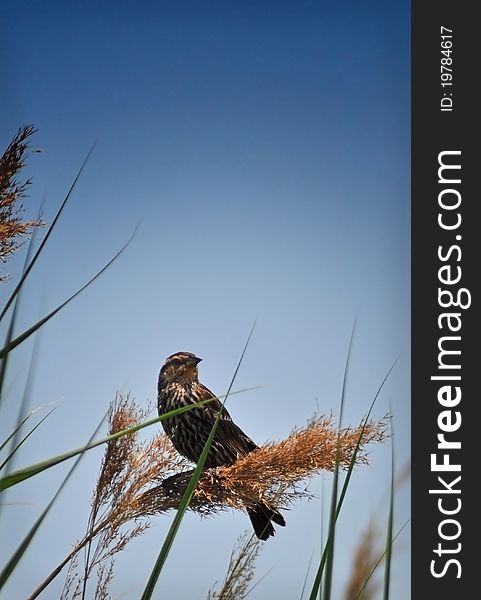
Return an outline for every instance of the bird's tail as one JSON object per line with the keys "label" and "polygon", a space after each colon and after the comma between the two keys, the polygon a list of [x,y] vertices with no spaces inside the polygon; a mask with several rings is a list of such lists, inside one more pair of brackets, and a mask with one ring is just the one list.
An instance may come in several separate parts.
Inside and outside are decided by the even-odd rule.
{"label": "bird's tail", "polygon": [[271,536],[275,536],[275,530],[271,522],[273,522],[281,526],[285,526],[285,521],[282,515],[278,512],[271,509],[266,505],[261,502],[253,507],[248,509],[248,514],[254,529],[256,536],[260,539],[265,541]]}

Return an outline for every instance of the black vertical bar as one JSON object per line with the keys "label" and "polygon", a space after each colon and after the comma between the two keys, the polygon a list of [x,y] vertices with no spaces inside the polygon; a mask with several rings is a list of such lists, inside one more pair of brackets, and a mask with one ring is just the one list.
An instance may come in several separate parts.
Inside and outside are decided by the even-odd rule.
{"label": "black vertical bar", "polygon": [[477,96],[481,37],[474,11],[477,3],[413,0],[412,5],[412,460],[412,598],[459,599],[481,597],[477,573],[479,560],[478,539],[481,535],[478,507],[481,503],[475,488],[481,479],[479,462],[481,437],[476,419],[481,397],[475,383],[475,369],[480,370],[478,294],[474,289],[480,276],[481,240],[481,219],[476,217],[481,207],[478,176],[481,171],[480,111]]}

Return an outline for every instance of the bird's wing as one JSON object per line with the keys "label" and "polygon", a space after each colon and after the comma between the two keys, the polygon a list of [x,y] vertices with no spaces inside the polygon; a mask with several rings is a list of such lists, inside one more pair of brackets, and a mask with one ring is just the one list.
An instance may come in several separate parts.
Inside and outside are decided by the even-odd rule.
{"label": "bird's wing", "polygon": [[212,398],[216,398],[215,400],[204,405],[203,409],[202,409],[205,414],[209,414],[209,417],[214,421],[219,411],[221,412],[221,421],[228,421],[232,422],[232,418],[228,412],[222,404],[210,390],[207,387],[200,383],[198,383],[198,390],[195,390],[198,392],[199,400],[204,400]]}
{"label": "bird's wing", "polygon": [[[220,409],[221,417],[218,424],[215,438],[224,445],[230,448],[234,457],[238,457],[254,450],[258,448],[254,441],[241,430],[233,421],[230,415],[220,401],[216,399],[210,403],[204,405],[203,410],[208,410],[210,418],[213,423]],[[215,396],[209,389],[202,384],[199,384],[201,388],[201,399],[207,399]]]}

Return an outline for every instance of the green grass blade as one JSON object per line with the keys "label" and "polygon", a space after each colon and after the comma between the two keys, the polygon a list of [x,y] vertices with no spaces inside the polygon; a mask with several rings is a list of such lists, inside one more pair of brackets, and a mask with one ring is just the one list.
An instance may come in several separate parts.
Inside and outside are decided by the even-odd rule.
{"label": "green grass blade", "polygon": [[[26,268],[25,268],[19,281],[15,287],[0,314],[0,321],[2,320],[9,308],[21,289],[32,268],[37,260],[61,215],[66,205],[91,154],[95,146],[95,142],[89,151],[80,168],[69,190],[56,214],[56,215],[31,261],[27,263]],[[33,247],[31,243],[29,247]]]}
{"label": "green grass blade", "polygon": [[[9,457],[6,462],[8,462],[8,473],[13,469],[12,458],[18,446],[19,448],[29,436],[29,433],[19,444],[18,440],[21,434],[22,424],[25,422],[25,418],[30,400],[30,394],[34,378],[34,374],[36,370],[38,355],[38,350],[39,336],[35,336],[34,345],[30,359],[28,370],[21,402],[18,410],[17,421],[17,425],[14,431],[11,446],[12,450]],[[5,464],[5,463],[0,468],[0,472]]]}
{"label": "green grass blade", "polygon": [[[337,521],[347,490],[349,484],[360,447],[364,432],[377,399],[389,376],[397,363],[398,359],[396,359],[381,382],[373,399],[364,420],[359,437],[355,446],[351,460],[349,464],[336,508],[335,519]],[[321,559],[311,593],[310,600],[315,600],[316,590],[319,588],[330,544],[329,534]]]}
{"label": "green grass blade", "polygon": [[[320,547],[323,548],[325,547],[325,508],[324,510],[325,502],[325,481],[321,476],[321,505],[320,510],[321,514],[320,541],[321,542]],[[323,590],[323,581],[321,577],[319,588],[319,598],[323,597],[322,596]]]}
{"label": "green grass blade", "polygon": [[311,566],[312,564],[313,557],[313,553],[312,553],[309,560],[304,579],[302,589],[301,588],[300,600],[302,600],[304,596],[305,591],[307,587],[307,583]]}
{"label": "green grass blade", "polygon": [[194,470],[175,515],[174,519],[170,527],[148,581],[141,598],[143,600],[150,600],[156,585],[158,578],[167,558],[184,515],[190,503],[198,480],[202,472],[207,455],[214,437],[218,420],[216,420],[202,452],[196,467]]}
{"label": "green grass blade", "polygon": [[[216,432],[217,427],[222,414],[220,409],[217,416],[190,480],[162,546],[146,586],[140,600],[150,600],[163,567],[170,552],[174,540],[186,511],[192,499],[196,485],[203,471],[205,462]],[[244,356],[255,326],[254,322],[233,375],[222,405],[224,406],[236,377]]]}
{"label": "green grass blade", "polygon": [[263,580],[267,578],[269,574],[273,571],[274,567],[271,567],[246,591],[245,595],[243,595],[243,599],[247,597]]}
{"label": "green grass blade", "polygon": [[[8,326],[5,342],[5,346],[9,345],[12,339],[20,301],[20,293],[21,289],[20,287],[15,297],[15,302]],[[5,379],[8,361],[8,353],[2,359],[0,365],[0,408],[3,401],[3,386]],[[31,236],[28,247],[23,269],[23,274],[27,269],[34,246],[36,237],[37,227],[35,227]]]}
{"label": "green grass blade", "polygon": [[4,449],[7,444],[13,439],[17,433],[36,411],[36,410],[40,410],[39,409],[35,409],[35,410],[26,415],[22,420],[1,444],[0,447],[0,452]]}
{"label": "green grass blade", "polygon": [[[89,450],[133,432],[137,431],[171,417],[193,409],[199,406],[223,397],[224,396],[208,399],[195,404],[177,409],[166,414],[152,419],[105,437],[99,440],[90,443],[86,446],[81,447],[46,460],[34,464],[19,470],[14,471],[6,476],[0,478],[0,492],[62,462]],[[232,395],[259,388],[258,386],[229,393]]]}
{"label": "green grass blade", "polygon": [[391,471],[390,494],[389,511],[386,532],[385,561],[383,592],[383,600],[389,600],[390,580],[391,570],[392,548],[393,521],[394,509],[394,473],[395,469],[394,452],[394,435],[393,426],[391,420]]}
{"label": "green grass blade", "polygon": [[[18,294],[15,303],[11,316],[5,339],[5,347],[8,347],[11,343],[12,340],[20,298],[20,294]],[[0,408],[3,403],[3,394],[2,392],[6,374],[7,370],[8,358],[8,351],[5,356],[1,356],[0,369]]]}
{"label": "green grass blade", "polygon": [[[374,573],[384,558],[386,554],[386,550],[384,550],[375,563],[372,568],[368,575],[364,581],[356,596],[355,600],[361,600],[361,596]],[[397,538],[402,532],[409,523],[411,519],[408,519],[401,527],[397,532],[392,539],[392,545]]]}
{"label": "green grass blade", "polygon": [[15,442],[15,433],[12,434],[14,441],[13,447],[9,454],[5,459],[0,466],[0,471],[10,462],[12,458],[18,450],[23,444],[34,432],[48,417],[55,409],[55,406],[18,442]]}
{"label": "green grass blade", "polygon": [[[338,490],[339,464],[339,434],[336,453],[336,459],[333,477],[330,512],[327,541],[321,556],[321,560],[310,593],[309,600],[316,600],[319,594],[325,566],[326,572],[324,580],[323,598],[329,598],[330,590],[330,574],[332,574],[332,564],[334,549],[336,513]],[[356,323],[356,318],[352,328],[344,372],[341,396],[338,430],[340,433],[345,399],[347,376]]]}
{"label": "green grass blade", "polygon": [[[15,551],[2,570],[0,574],[0,590],[4,586],[13,572],[32,541],[42,523],[49,512],[78,465],[83,456],[82,452],[70,469],[51,500]],[[87,448],[101,427],[108,413],[106,413],[95,430],[85,448]]]}
{"label": "green grass blade", "polygon": [[128,246],[135,235],[135,230],[129,239],[104,267],[97,272],[91,279],[60,305],[39,321],[20,335],[6,344],[0,351],[0,358],[2,359],[17,346],[26,340],[31,335],[41,327],[75,298],[79,295],[106,271]]}
{"label": "green grass blade", "polygon": [[339,498],[339,504],[336,513],[336,519],[339,514],[352,474],[356,458],[359,452],[362,439],[371,414],[378,397],[392,371],[397,363],[398,359],[396,359],[381,382],[368,411],[364,419],[360,434],[353,452],[353,461],[352,459],[346,473],[346,477]]}
{"label": "green grass blade", "polygon": [[332,488],[330,509],[328,527],[328,539],[326,543],[326,548],[328,549],[325,566],[324,585],[322,592],[322,596],[324,600],[329,600],[331,595],[333,566],[335,543],[335,527],[337,519],[336,514],[337,510],[338,498],[339,470],[340,452],[340,435],[346,395],[347,381],[354,337],[356,325],[356,318],[353,324],[344,371],[341,396],[338,429],[338,434],[335,465]]}

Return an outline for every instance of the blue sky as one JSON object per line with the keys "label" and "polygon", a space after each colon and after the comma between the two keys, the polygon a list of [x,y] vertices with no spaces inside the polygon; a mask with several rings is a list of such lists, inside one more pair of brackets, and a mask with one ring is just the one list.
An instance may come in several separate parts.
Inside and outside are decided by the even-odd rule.
{"label": "blue sky", "polygon": [[[100,280],[45,327],[40,336],[32,406],[58,401],[57,409],[18,459],[18,467],[80,445],[89,437],[117,390],[130,391],[142,403],[155,400],[157,373],[167,354],[186,349],[202,357],[201,380],[218,395],[225,392],[254,318],[258,324],[234,387],[265,386],[257,391],[232,397],[227,408],[241,427],[259,443],[284,437],[316,412],[337,414],[345,360],[354,317],[358,318],[349,377],[345,422],[354,425],[361,419],[389,367],[400,357],[376,408],[377,418],[392,410],[397,464],[401,468],[410,455],[409,98],[409,3],[408,2],[230,3],[88,3],[20,2],[2,12],[0,36],[4,67],[0,135],[4,147],[21,124],[32,123],[39,129],[34,140],[44,151],[30,159],[27,173],[35,179],[27,205],[33,215],[44,195],[49,222],[93,142],[96,147],[24,296],[19,324],[26,326],[79,287],[115,253],[139,225],[129,248]],[[157,589],[167,597],[175,587],[180,598],[205,598],[208,587],[223,576],[234,539],[250,525],[245,515],[229,513],[207,521],[188,515]],[[101,452],[91,452],[55,508],[11,584],[25,596],[64,555],[84,530]],[[286,599],[299,596],[310,555],[319,553],[320,501],[301,502],[286,514],[287,527],[266,544],[258,563],[258,575],[274,569],[251,594],[253,600],[275,596]],[[371,466],[357,470],[340,524],[335,570],[335,592],[340,599],[357,541],[372,517],[384,524],[390,463],[389,444],[371,450]],[[172,518],[156,518],[155,525],[122,556],[113,589],[120,599],[138,597]],[[8,494],[10,520],[3,511],[2,526],[14,544],[44,506],[67,469],[60,467]],[[9,431],[32,344],[16,352],[9,372],[10,394],[1,428]],[[396,542],[393,599],[409,597],[409,536],[406,530]],[[409,489],[405,483],[397,495],[397,528],[409,517]],[[179,559],[192,565],[192,575],[178,588]],[[45,598],[58,598],[58,587],[53,586]],[[7,265],[14,277],[19,260]],[[310,487],[320,495],[319,477]]]}

